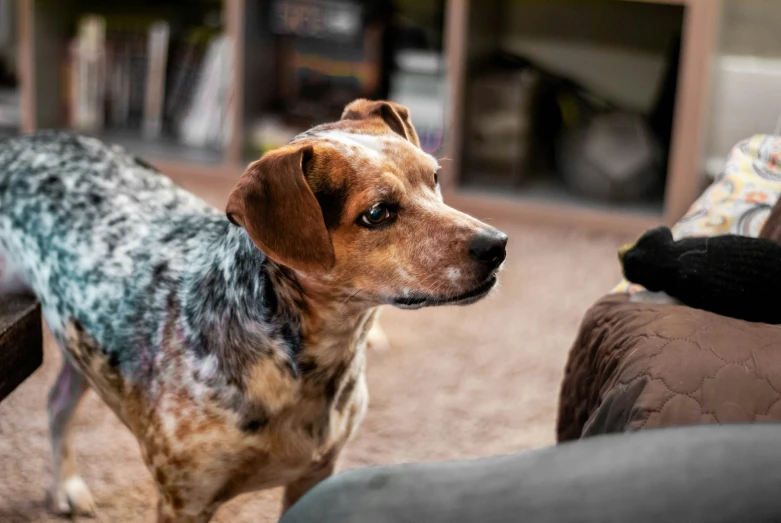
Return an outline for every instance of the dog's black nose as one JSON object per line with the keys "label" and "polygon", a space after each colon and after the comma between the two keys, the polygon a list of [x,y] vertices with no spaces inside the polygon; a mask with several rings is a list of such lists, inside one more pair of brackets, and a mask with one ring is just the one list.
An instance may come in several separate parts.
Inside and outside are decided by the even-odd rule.
{"label": "dog's black nose", "polygon": [[508,238],[504,233],[495,229],[488,229],[482,231],[471,240],[469,247],[469,253],[472,258],[477,261],[492,268],[498,267],[504,260],[506,256],[506,246]]}

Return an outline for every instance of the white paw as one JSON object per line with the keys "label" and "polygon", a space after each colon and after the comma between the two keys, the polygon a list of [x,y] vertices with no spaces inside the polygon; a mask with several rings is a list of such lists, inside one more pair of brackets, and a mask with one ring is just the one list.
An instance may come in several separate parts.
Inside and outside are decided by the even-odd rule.
{"label": "white paw", "polygon": [[370,350],[382,352],[390,349],[390,342],[382,328],[376,323],[374,324],[368,333],[366,342],[368,347]]}
{"label": "white paw", "polygon": [[96,512],[96,507],[93,499],[88,487],[81,477],[77,476],[72,476],[54,487],[50,493],[52,508],[54,512],[60,515],[89,516],[94,516]]}
{"label": "white paw", "polygon": [[662,304],[677,305],[681,303],[676,299],[663,292],[652,292],[647,290],[643,290],[632,294],[630,297],[630,302],[637,303],[649,303]]}

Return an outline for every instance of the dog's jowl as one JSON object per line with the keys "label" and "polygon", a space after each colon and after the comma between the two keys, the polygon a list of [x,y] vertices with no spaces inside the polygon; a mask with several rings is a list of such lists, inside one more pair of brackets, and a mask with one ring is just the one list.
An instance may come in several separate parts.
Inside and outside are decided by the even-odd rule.
{"label": "dog's jowl", "polygon": [[470,304],[489,294],[505,256],[506,235],[443,204],[437,179],[438,161],[421,149],[407,109],[390,102],[358,100],[348,105],[340,121],[315,127],[250,165],[232,193],[225,213],[215,210],[124,150],[84,136],[46,131],[0,143],[0,292],[32,292],[41,300],[45,318],[64,354],[63,368],[49,395],[53,464],[50,497],[53,510],[65,514],[93,513],[96,504],[77,471],[69,423],[83,393],[91,386],[136,436],[159,492],[158,521],[207,521],[222,503],[243,492],[286,485],[285,505],[291,504],[334,470],[337,458],[363,416],[368,402],[364,370],[364,346],[379,305],[407,308]]}

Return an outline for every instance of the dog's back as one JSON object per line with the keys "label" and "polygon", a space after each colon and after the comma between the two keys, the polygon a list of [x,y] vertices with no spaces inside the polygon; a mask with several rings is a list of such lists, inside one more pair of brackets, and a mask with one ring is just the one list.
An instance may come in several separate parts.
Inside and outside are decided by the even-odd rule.
{"label": "dog's back", "polygon": [[149,166],[118,148],[110,147],[95,139],[62,132],[46,131],[4,141],[0,146],[0,293],[30,290],[42,301],[46,321],[57,336],[65,317],[77,317],[96,336],[109,340],[120,333],[105,332],[106,326],[117,325],[117,321],[101,321],[101,316],[110,315],[114,318],[138,313],[133,304],[143,300],[145,308],[154,309],[166,287],[166,275],[177,269],[173,264],[186,264],[189,242],[197,234],[207,234],[210,226],[217,235],[228,223],[215,209],[180,188]]}

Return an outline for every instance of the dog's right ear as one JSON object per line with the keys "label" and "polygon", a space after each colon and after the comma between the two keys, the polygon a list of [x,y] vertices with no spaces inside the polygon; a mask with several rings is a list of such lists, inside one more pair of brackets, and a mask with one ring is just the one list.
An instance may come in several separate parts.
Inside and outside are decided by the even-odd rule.
{"label": "dog's right ear", "polygon": [[357,99],[346,106],[341,116],[340,120],[361,120],[373,118],[379,118],[392,130],[397,134],[406,139],[419,148],[421,147],[418,135],[411,121],[409,109],[405,106],[397,103],[383,100],[377,101],[372,101],[364,99]]}
{"label": "dog's right ear", "polygon": [[324,220],[321,209],[306,179],[306,168],[315,153],[312,146],[289,146],[266,154],[259,160],[249,166],[230,195],[226,210],[227,217],[233,224],[243,227],[257,246],[271,259],[290,268],[307,272],[322,272],[331,269],[335,262],[334,250]]}

